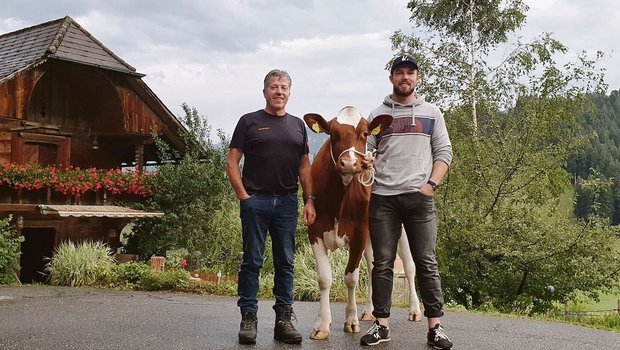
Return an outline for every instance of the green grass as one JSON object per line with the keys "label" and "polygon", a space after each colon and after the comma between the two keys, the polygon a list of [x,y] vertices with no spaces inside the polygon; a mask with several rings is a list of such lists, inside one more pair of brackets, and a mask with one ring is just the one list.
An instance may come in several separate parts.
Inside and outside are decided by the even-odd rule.
{"label": "green grass", "polygon": [[618,300],[620,300],[620,294],[604,294],[600,296],[600,302],[591,302],[584,305],[584,311],[588,311],[590,312],[594,311],[611,310],[618,308]]}

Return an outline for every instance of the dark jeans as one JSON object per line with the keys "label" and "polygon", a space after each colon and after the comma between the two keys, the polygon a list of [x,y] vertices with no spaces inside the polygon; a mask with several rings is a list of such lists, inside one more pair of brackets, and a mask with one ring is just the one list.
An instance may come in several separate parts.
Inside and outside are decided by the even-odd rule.
{"label": "dark jeans", "polygon": [[295,237],[298,215],[297,193],[293,193],[285,196],[277,196],[254,194],[249,198],[240,202],[240,215],[242,226],[243,250],[243,258],[238,277],[238,306],[243,310],[256,312],[258,308],[257,295],[259,287],[259,271],[263,265],[267,233],[271,234],[274,266],[275,272],[273,293],[275,297],[275,307],[282,305],[293,305],[293,297]]}
{"label": "dark jeans", "polygon": [[443,316],[442,308],[444,303],[438,266],[435,253],[437,234],[437,222],[436,211],[433,198],[427,197],[419,193],[400,194],[402,195],[385,196],[372,194],[370,202],[370,237],[374,255],[374,267],[372,271],[372,300],[374,307],[373,316],[380,318],[386,318],[390,317],[391,299],[393,284],[393,268],[402,226],[405,230],[409,241],[409,246],[415,263],[417,279],[424,307],[424,313],[426,317],[439,317]]}

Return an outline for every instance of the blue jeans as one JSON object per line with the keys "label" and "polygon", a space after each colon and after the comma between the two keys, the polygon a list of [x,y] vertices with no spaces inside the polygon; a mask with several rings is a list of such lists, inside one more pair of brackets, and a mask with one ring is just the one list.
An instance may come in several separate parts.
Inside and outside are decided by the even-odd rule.
{"label": "blue jeans", "polygon": [[401,235],[401,224],[405,230],[416,269],[416,275],[426,317],[443,317],[442,307],[444,302],[437,260],[435,254],[437,234],[437,220],[434,199],[416,192],[406,194],[387,196],[372,194],[370,202],[369,227],[374,259],[374,266],[372,272],[372,300],[374,307],[373,316],[380,318],[386,318],[390,317],[391,299],[393,283],[393,270],[399,239]]}
{"label": "blue jeans", "polygon": [[239,298],[237,304],[242,310],[256,312],[258,308],[257,295],[259,287],[259,272],[263,265],[267,235],[271,234],[274,267],[275,271],[273,293],[275,297],[275,307],[293,304],[294,262],[295,238],[298,216],[298,201],[296,192],[287,195],[277,196],[258,194],[254,194],[249,198],[240,202],[240,215],[242,226],[243,250],[243,258],[238,277],[238,294]]}

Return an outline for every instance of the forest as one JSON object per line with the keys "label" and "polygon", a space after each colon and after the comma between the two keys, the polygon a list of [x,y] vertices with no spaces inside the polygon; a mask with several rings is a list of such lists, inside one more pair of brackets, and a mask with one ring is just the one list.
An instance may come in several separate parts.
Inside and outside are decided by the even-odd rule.
{"label": "forest", "polygon": [[[608,94],[599,94],[588,96],[592,104],[592,108],[580,114],[579,119],[580,128],[578,131],[579,135],[587,139],[585,146],[575,155],[570,158],[567,165],[567,169],[572,175],[576,193],[575,215],[581,219],[595,212],[598,215],[609,219],[614,226],[620,224],[620,111],[620,93],[617,89]],[[597,184],[607,184],[603,187],[598,189]]]}

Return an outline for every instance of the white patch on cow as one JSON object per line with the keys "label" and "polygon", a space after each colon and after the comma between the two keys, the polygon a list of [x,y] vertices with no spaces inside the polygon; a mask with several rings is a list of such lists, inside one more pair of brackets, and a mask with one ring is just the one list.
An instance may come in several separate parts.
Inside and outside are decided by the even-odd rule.
{"label": "white patch on cow", "polygon": [[342,181],[344,186],[346,186],[352,181],[354,174],[350,173],[344,173],[346,174],[341,174]]}
{"label": "white patch on cow", "polygon": [[[314,255],[318,265],[317,267],[317,271],[324,272],[331,271],[329,263],[327,251],[321,247],[320,243],[316,242],[312,247]],[[330,274],[324,273],[326,274],[319,275],[318,277],[326,280],[319,281],[321,285],[331,285],[331,278]]]}
{"label": "white patch on cow", "polygon": [[343,108],[336,117],[336,120],[341,124],[352,125],[355,129],[359,123],[362,117],[361,113],[354,107],[347,106]]}
{"label": "white patch on cow", "polygon": [[348,152],[349,154],[349,159],[355,160],[356,158],[355,152],[355,148],[350,148]]}
{"label": "white patch on cow", "polygon": [[337,231],[338,233],[338,222],[336,219],[335,222],[334,229],[327,231],[322,234],[324,244],[327,249],[331,251],[334,251],[345,246],[349,244],[348,238],[346,235],[343,237],[338,236]]}

